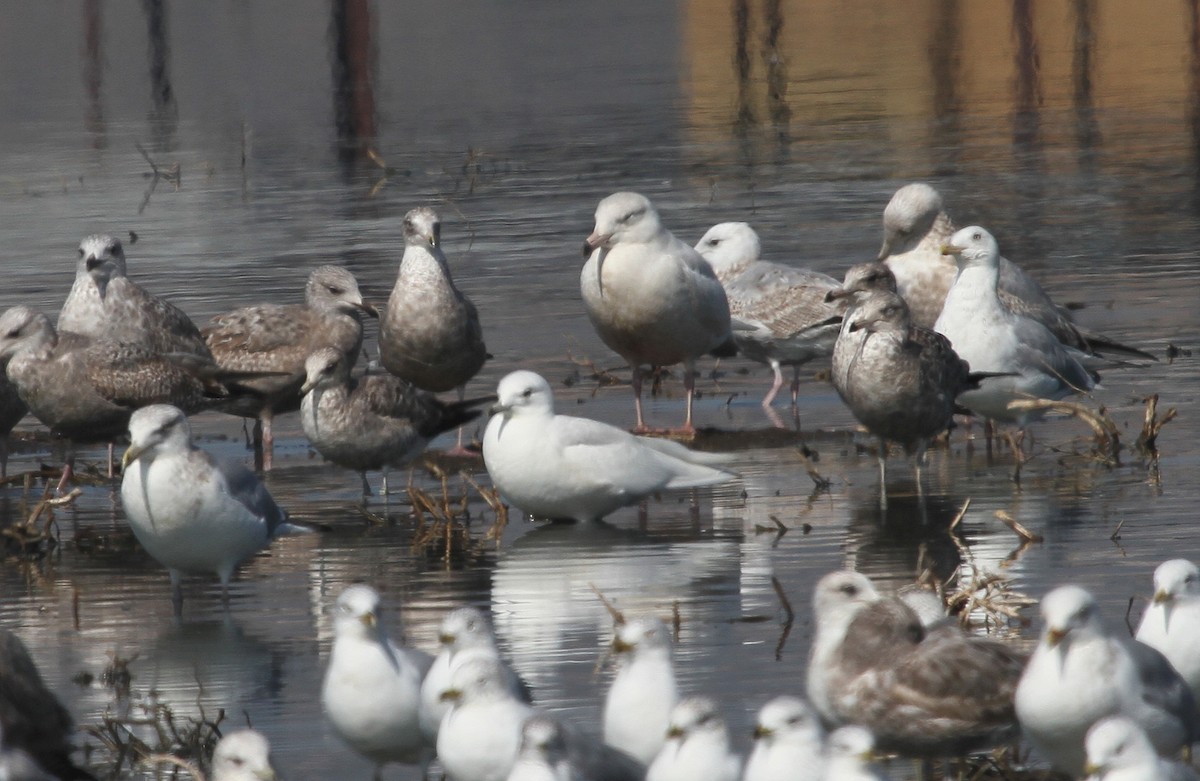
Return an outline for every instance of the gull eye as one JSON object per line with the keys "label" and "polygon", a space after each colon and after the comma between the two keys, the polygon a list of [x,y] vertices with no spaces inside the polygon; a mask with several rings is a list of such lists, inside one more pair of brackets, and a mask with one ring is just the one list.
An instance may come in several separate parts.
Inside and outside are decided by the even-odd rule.
{"label": "gull eye", "polygon": [[719,245],[721,241],[719,238],[713,238],[708,241],[708,246],[715,247]]}
{"label": "gull eye", "polygon": [[839,590],[848,596],[857,596],[858,590],[856,586],[852,584],[844,584]]}
{"label": "gull eye", "polygon": [[19,337],[21,333],[20,329],[13,329],[6,334],[6,338],[14,339]]}
{"label": "gull eye", "polygon": [[533,393],[533,388],[527,388],[521,394],[522,398],[526,398],[527,399],[531,397]]}
{"label": "gull eye", "polygon": [[83,257],[85,253],[84,249],[81,246],[78,250],[78,256]]}
{"label": "gull eye", "polygon": [[341,288],[334,286],[330,286],[326,289],[332,294],[338,296],[342,295],[345,291]]}
{"label": "gull eye", "polygon": [[977,232],[973,234],[972,239],[976,241],[978,241],[982,240],[982,234],[978,232]]}

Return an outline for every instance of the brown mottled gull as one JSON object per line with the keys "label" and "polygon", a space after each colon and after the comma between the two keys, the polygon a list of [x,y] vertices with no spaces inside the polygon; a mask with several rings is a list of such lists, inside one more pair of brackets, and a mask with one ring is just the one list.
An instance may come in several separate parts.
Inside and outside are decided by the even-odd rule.
{"label": "brown mottled gull", "polygon": [[[898,291],[908,304],[915,324],[932,329],[958,273],[957,266],[941,253],[941,248],[955,232],[954,224],[944,210],[941,195],[929,184],[915,183],[898,189],[883,212],[884,240],[878,257],[892,269],[897,281]],[[1144,359],[1157,360],[1154,356],[1096,334],[1085,332],[1073,323],[1068,314],[1054,303],[1036,280],[1017,265],[1001,256],[998,295],[1003,305],[1014,313],[1037,320],[1065,344],[1087,353],[1118,352]]]}
{"label": "brown mottled gull", "polygon": [[244,385],[258,393],[226,411],[259,419],[255,431],[261,435],[263,469],[270,470],[273,458],[272,420],[277,413],[293,411],[299,408],[307,358],[318,349],[329,347],[346,356],[348,366],[353,366],[360,352],[363,338],[363,314],[377,316],[377,311],[363,300],[357,281],[351,272],[338,266],[324,265],[310,273],[305,290],[305,303],[285,305],[265,304],[247,307],[214,317],[202,332],[220,369],[245,372],[270,371],[280,375],[244,381]]}
{"label": "brown mottled gull", "polygon": [[809,698],[829,725],[860,724],[871,729],[881,747],[907,755],[923,757],[955,756],[993,746],[1014,736],[1017,730],[1013,698],[1024,660],[1018,652],[1003,643],[965,634],[954,624],[926,630],[915,612],[900,599],[881,597],[868,578],[858,573],[840,570],[822,577],[813,595],[817,625],[807,675]]}
{"label": "brown mottled gull", "polygon": [[[426,391],[441,392],[457,389],[460,401],[464,398],[464,386],[480,369],[488,357],[476,308],[472,302],[456,288],[440,243],[440,218],[431,207],[419,207],[408,211],[403,222],[405,247],[394,286],[382,317],[380,329],[380,358],[385,368],[394,375]],[[460,430],[457,452],[462,453],[462,435]]]}
{"label": "brown mottled gull", "polygon": [[886,461],[888,441],[897,442],[913,457],[919,489],[922,463],[930,441],[951,426],[957,395],[976,385],[971,382],[968,364],[958,356],[945,336],[910,324],[908,308],[899,295],[881,289],[859,295],[847,313],[833,353],[832,384],[854,415],[879,441],[881,491],[886,495]]}
{"label": "brown mottled gull", "polygon": [[695,248],[710,264],[724,287],[734,323],[733,336],[740,354],[758,362],[770,365],[774,374],[773,385],[761,403],[768,408],[783,384],[782,365],[792,366],[792,405],[796,405],[799,386],[799,367],[808,361],[832,354],[845,307],[843,302],[827,299],[827,293],[840,287],[835,279],[820,272],[760,260],[760,241],[754,230],[744,222],[726,222],[710,228]]}
{"label": "brown mottled gull", "polygon": [[495,399],[487,397],[448,405],[392,375],[375,375],[352,379],[348,357],[338,349],[324,348],[313,353],[305,363],[306,379],[302,389],[301,422],[306,435],[319,453],[327,459],[362,474],[364,494],[369,493],[365,471],[402,466],[421,453],[432,438],[478,417],[481,411],[470,409]]}
{"label": "brown mottled gull", "polygon": [[0,477],[6,476],[7,472],[8,450],[8,436],[17,423],[21,420],[28,411],[28,407],[21,398],[15,384],[7,377],[7,361],[0,361]]}
{"label": "brown mottled gull", "polygon": [[601,340],[628,362],[631,367],[637,431],[646,431],[641,400],[642,366],[668,366],[683,362],[686,394],[686,412],[682,433],[694,432],[692,417],[695,359],[714,350],[729,356],[735,351],[726,292],[707,261],[663,226],[654,207],[645,196],[631,192],[618,192],[603,199],[596,209],[594,230],[585,241],[584,254],[590,253],[581,273],[581,292],[588,315]]}
{"label": "brown mottled gull", "polygon": [[60,312],[57,325],[58,331],[69,331],[95,338],[136,345],[157,353],[182,353],[212,358],[204,339],[189,317],[179,308],[147,291],[127,276],[125,255],[120,241],[108,235],[96,234],[84,238],[80,245],[75,282]]}

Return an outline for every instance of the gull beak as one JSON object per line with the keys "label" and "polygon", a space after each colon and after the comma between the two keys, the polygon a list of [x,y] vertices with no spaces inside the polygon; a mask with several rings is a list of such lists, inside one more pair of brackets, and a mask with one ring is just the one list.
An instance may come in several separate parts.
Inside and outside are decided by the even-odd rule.
{"label": "gull beak", "polygon": [[872,325],[872,321],[857,320],[851,321],[847,329],[850,332],[854,332],[860,330],[868,330],[870,325]]}
{"label": "gull beak", "polygon": [[586,238],[583,251],[586,258],[593,250],[606,245],[611,237],[611,234],[601,234],[595,231]]}
{"label": "gull beak", "polygon": [[438,634],[438,640],[440,644],[445,645],[451,645],[455,642],[456,638],[455,634],[443,633]]}
{"label": "gull beak", "polygon": [[852,292],[843,287],[830,290],[826,294],[824,300],[827,303],[831,303],[836,300],[846,298],[852,295]]}
{"label": "gull beak", "polygon": [[1089,761],[1085,764],[1084,771],[1085,776],[1099,775],[1103,769],[1100,765]]}
{"label": "gull beak", "polygon": [[132,444],[124,452],[121,463],[123,472],[132,463],[136,461],[144,453],[147,448],[144,446],[139,446]]}
{"label": "gull beak", "polygon": [[964,247],[952,244],[943,244],[940,249],[940,253],[943,255],[956,255],[962,252],[966,248]]}
{"label": "gull beak", "polygon": [[89,273],[94,271],[102,265],[103,261],[94,254],[91,254],[86,257],[85,266]]}
{"label": "gull beak", "polygon": [[770,736],[774,733],[771,729],[760,724],[756,726],[753,732],[753,736],[754,740],[759,740]]}
{"label": "gull beak", "polygon": [[258,769],[253,771],[254,777],[263,781],[274,781],[277,779],[277,775],[273,768],[268,768],[264,769]]}
{"label": "gull beak", "polygon": [[431,235],[427,236],[427,239],[432,246],[436,247],[440,246],[440,223],[435,223],[432,230]]}
{"label": "gull beak", "polygon": [[1047,645],[1052,648],[1058,646],[1066,637],[1069,631],[1055,628],[1051,628],[1047,630],[1045,637]]}
{"label": "gull beak", "polygon": [[317,383],[317,378],[309,378],[304,382],[299,391],[302,396],[306,395],[313,390]]}
{"label": "gull beak", "polygon": [[885,237],[877,256],[877,261],[883,261],[891,254],[892,248],[892,239],[889,237]]}
{"label": "gull beak", "polygon": [[1164,604],[1170,602],[1172,599],[1172,595],[1168,592],[1164,590],[1157,590],[1154,595],[1153,600],[1153,604]]}
{"label": "gull beak", "polygon": [[379,317],[379,311],[375,306],[365,301],[360,301],[355,306],[361,311],[370,317],[378,319]]}
{"label": "gull beak", "polygon": [[613,653],[617,653],[630,652],[634,650],[635,646],[622,640],[620,637],[614,637],[611,648]]}
{"label": "gull beak", "polygon": [[489,415],[496,415],[505,413],[511,409],[511,406],[498,401],[488,407],[488,411]]}
{"label": "gull beak", "polygon": [[682,738],[685,734],[683,729],[675,725],[671,725],[668,729],[666,735],[667,739]]}
{"label": "gull beak", "polygon": [[377,623],[377,618],[374,612],[368,612],[359,617],[360,622],[366,627],[372,629],[376,627]]}
{"label": "gull beak", "polygon": [[461,691],[457,689],[445,689],[439,696],[439,700],[445,702],[458,702],[461,698]]}

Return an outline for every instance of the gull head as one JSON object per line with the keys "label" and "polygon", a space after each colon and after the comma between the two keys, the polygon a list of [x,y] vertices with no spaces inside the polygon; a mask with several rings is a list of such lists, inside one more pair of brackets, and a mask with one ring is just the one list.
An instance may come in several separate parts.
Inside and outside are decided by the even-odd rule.
{"label": "gull head", "polygon": [[830,291],[826,294],[825,302],[831,302],[837,299],[853,297],[857,295],[877,291],[896,292],[896,282],[894,274],[888,266],[881,262],[855,264],[847,270],[844,278],[842,287]]}
{"label": "gull head", "polygon": [[846,329],[851,332],[863,330],[868,333],[889,332],[897,332],[907,335],[910,323],[909,310],[903,299],[897,294],[884,291],[872,292],[846,315],[850,322]]}
{"label": "gull head", "polygon": [[645,650],[660,649],[669,653],[671,646],[670,634],[664,622],[659,619],[651,617],[644,617],[627,621],[615,627],[612,645],[612,652],[618,654],[626,653],[634,655]]}
{"label": "gull head", "polygon": [[229,733],[222,738],[214,750],[212,761],[212,781],[271,781],[277,777],[271,762],[269,742],[261,733],[251,729],[243,729]]}
{"label": "gull head", "polygon": [[1153,600],[1155,604],[1160,604],[1169,607],[1181,598],[1200,596],[1200,571],[1194,563],[1185,559],[1172,559],[1162,563],[1156,568],[1153,578],[1155,589]]}
{"label": "gull head", "polygon": [[440,217],[431,207],[423,206],[411,210],[404,216],[403,227],[404,237],[407,245],[426,247],[437,247],[440,242]]}
{"label": "gull head", "polygon": [[724,222],[716,225],[709,229],[695,246],[696,251],[707,260],[719,278],[724,279],[731,277],[759,259],[761,252],[761,244],[757,233],[746,222]]}
{"label": "gull head", "polygon": [[336,638],[348,637],[362,639],[378,638],[383,632],[380,613],[380,596],[376,590],[364,584],[354,584],[344,589],[336,600],[334,624]]}
{"label": "gull head", "polygon": [[191,448],[191,432],[186,416],[183,411],[176,407],[164,404],[155,404],[136,410],[130,418],[129,427],[130,444],[122,457],[122,468],[127,469],[133,462],[167,452],[182,452]]}
{"label": "gull head", "polygon": [[122,244],[118,239],[106,234],[93,234],[84,238],[78,248],[78,257],[77,274],[86,274],[95,281],[103,298],[108,282],[113,278],[126,276],[126,260]]}
{"label": "gull head", "polygon": [[667,735],[668,740],[676,740],[681,743],[697,736],[704,735],[720,737],[723,741],[727,740],[726,727],[717,705],[713,699],[705,696],[692,696],[684,699],[675,705],[670,714]]}
{"label": "gull head", "polygon": [[942,197],[932,186],[924,183],[912,183],[897,190],[883,211],[884,240],[878,256],[878,260],[909,251],[919,244],[932,227],[943,208]]}
{"label": "gull head", "polygon": [[305,381],[300,390],[303,395],[315,390],[325,390],[345,384],[349,380],[350,369],[345,354],[338,350],[326,347],[313,352],[305,361]]}
{"label": "gull head", "polygon": [[826,747],[827,755],[830,761],[842,760],[858,764],[868,763],[874,760],[875,737],[868,728],[858,725],[847,725],[834,730],[829,736]]}
{"label": "gull head", "polygon": [[995,238],[984,228],[977,226],[970,226],[957,231],[941,249],[943,255],[956,255],[959,267],[978,266],[993,268],[999,268],[999,249]]}
{"label": "gull head", "polygon": [[820,747],[823,731],[819,718],[815,711],[807,702],[794,696],[784,695],[775,698],[766,703],[759,711],[754,732],[755,741],[765,741],[769,744],[780,743],[802,744]]}
{"label": "gull head", "polygon": [[305,296],[307,305],[313,309],[323,311],[335,311],[353,315],[361,313],[378,318],[378,311],[370,304],[365,302],[360,292],[357,280],[351,272],[344,268],[332,265],[325,265],[317,268],[310,275],[306,285]]}
{"label": "gull head", "polygon": [[663,230],[657,213],[649,199],[640,194],[632,192],[617,192],[601,200],[595,212],[595,226],[593,232],[585,241],[584,252],[585,256],[597,248],[609,249],[620,243],[645,243],[659,235]]}
{"label": "gull head", "polygon": [[1071,584],[1053,589],[1042,598],[1040,609],[1044,624],[1042,638],[1047,647],[1053,648],[1074,639],[1104,634],[1103,623],[1093,596],[1083,588]]}
{"label": "gull head", "polygon": [[1157,776],[1156,769],[1158,758],[1157,752],[1142,727],[1125,716],[1109,716],[1094,723],[1088,731],[1085,743],[1087,762],[1085,773],[1089,776],[1103,777],[1106,773],[1123,769],[1142,768],[1149,771],[1145,776],[1129,776],[1150,778]]}
{"label": "gull head", "polygon": [[521,733],[520,755],[526,759],[538,761],[552,766],[568,757],[567,735],[560,722],[548,714],[537,714],[527,718],[522,726]]}
{"label": "gull head", "polygon": [[554,408],[554,398],[549,383],[537,373],[525,370],[519,370],[506,375],[500,382],[497,389],[498,400],[490,409],[491,415],[502,414],[508,417],[530,414],[552,416]]}
{"label": "gull head", "polygon": [[28,306],[18,305],[7,310],[0,317],[0,361],[8,360],[21,351],[40,347],[47,344],[53,344],[56,338],[56,331],[46,315]]}
{"label": "gull head", "polygon": [[478,648],[495,650],[495,639],[490,626],[484,615],[479,609],[472,607],[461,607],[449,612],[444,616],[439,629],[439,643],[454,654],[464,650]]}
{"label": "gull head", "polygon": [[455,701],[465,704],[476,702],[501,701],[513,697],[507,685],[507,674],[502,662],[496,658],[477,656],[468,659],[452,669],[448,688],[442,692],[441,699]]}
{"label": "gull head", "polygon": [[814,591],[813,606],[819,630],[822,624],[843,623],[848,626],[851,619],[863,608],[879,600],[881,596],[868,578],[862,574],[848,570],[840,570],[823,576],[818,582]]}

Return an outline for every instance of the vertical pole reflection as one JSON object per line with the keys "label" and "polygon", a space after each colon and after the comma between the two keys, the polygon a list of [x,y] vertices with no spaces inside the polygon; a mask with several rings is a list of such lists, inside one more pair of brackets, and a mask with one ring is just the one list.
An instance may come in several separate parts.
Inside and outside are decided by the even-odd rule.
{"label": "vertical pole reflection", "polygon": [[1096,5],[1095,0],[1074,0],[1075,31],[1072,68],[1073,74],[1073,99],[1075,119],[1076,140],[1081,167],[1090,170],[1094,167],[1096,149],[1101,142],[1094,106],[1093,81],[1094,61],[1093,54],[1095,39],[1093,23]]}
{"label": "vertical pole reflection", "polygon": [[375,137],[377,130],[372,71],[375,59],[373,50],[372,25],[373,16],[370,0],[332,0],[332,14],[331,35],[335,127],[338,140],[338,158],[344,164],[353,164],[364,153]]}
{"label": "vertical pole reflection", "polygon": [[83,5],[84,57],[84,66],[83,75],[87,106],[85,112],[85,129],[92,137],[92,148],[103,149],[107,146],[102,100],[103,74],[103,64],[101,46],[102,23],[101,0],[86,0]]}
{"label": "vertical pole reflection", "polygon": [[789,147],[791,110],[787,102],[787,90],[788,86],[786,60],[780,44],[784,23],[784,19],[781,0],[765,0],[765,11],[766,31],[763,56],[765,62],[768,109],[776,136],[777,146],[776,151],[777,163],[785,162]]}
{"label": "vertical pole reflection", "polygon": [[1040,107],[1042,98],[1040,80],[1040,61],[1036,32],[1034,28],[1032,0],[1013,0],[1012,23],[1015,40],[1016,71],[1013,122],[1013,139],[1017,190],[1016,207],[1019,224],[1027,227],[1012,237],[1020,245],[1014,248],[1015,255],[1040,256],[1041,252],[1037,245],[1038,227],[1040,223],[1043,180],[1042,140],[1040,133]]}
{"label": "vertical pole reflection", "polygon": [[1189,68],[1189,115],[1193,152],[1193,175],[1195,179],[1193,193],[1193,210],[1200,214],[1200,4],[1200,0],[1188,0],[1190,26],[1189,35],[1189,51],[1190,55]]}
{"label": "vertical pole reflection", "polygon": [[733,8],[735,43],[734,63],[737,87],[737,111],[735,119],[735,132],[740,138],[755,123],[750,94],[751,67],[749,49],[750,10],[748,0],[733,0]]}
{"label": "vertical pole reflection", "polygon": [[957,174],[963,139],[961,101],[958,88],[961,71],[961,17],[959,0],[938,0],[935,21],[930,30],[931,38],[927,48],[933,88],[933,110],[934,120],[931,152],[934,160],[934,172],[938,177]]}
{"label": "vertical pole reflection", "polygon": [[178,115],[169,69],[170,51],[165,3],[161,0],[143,0],[143,9],[146,16],[151,87],[152,110],[150,116],[152,143],[154,148],[161,151],[170,149],[173,144]]}

